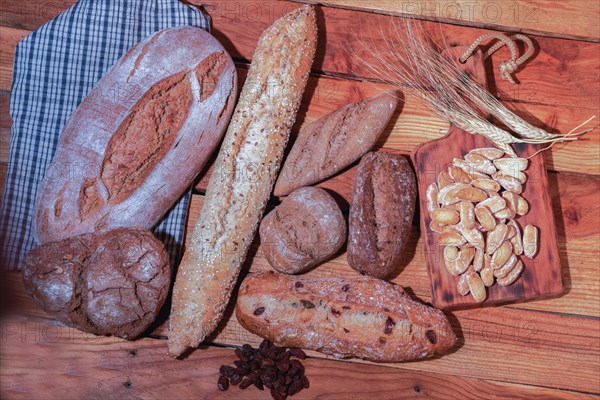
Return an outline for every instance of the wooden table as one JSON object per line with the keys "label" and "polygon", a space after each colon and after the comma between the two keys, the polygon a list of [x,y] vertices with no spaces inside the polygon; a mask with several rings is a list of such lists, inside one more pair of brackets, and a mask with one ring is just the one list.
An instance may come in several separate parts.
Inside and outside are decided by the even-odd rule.
{"label": "wooden table", "polygon": [[[336,361],[315,352],[305,365],[312,387],[294,398],[344,399],[453,398],[594,398],[600,393],[600,142],[597,128],[582,140],[567,146],[558,145],[545,153],[566,289],[565,295],[549,300],[453,312],[450,317],[461,338],[454,353],[428,361],[378,366],[358,360]],[[439,26],[428,23],[435,38],[444,35],[450,43],[469,44],[487,29],[532,33],[538,49],[534,58],[515,74],[521,84],[515,87],[501,80],[496,67],[507,55],[499,51],[489,66],[497,94],[509,106],[532,123],[566,133],[592,115],[599,115],[600,90],[599,5],[597,1],[535,0],[531,2],[487,1],[438,1],[330,0],[317,12],[320,34],[317,58],[295,129],[342,105],[374,94],[389,87],[358,60],[366,45],[381,43],[379,26],[389,26],[391,15],[407,11],[425,19],[437,18],[445,22]],[[131,342],[113,338],[97,337],[60,325],[43,313],[24,295],[19,273],[2,273],[1,373],[1,399],[146,398],[266,399],[270,397],[254,388],[219,393],[216,384],[219,365],[234,361],[233,347],[246,342],[256,345],[261,340],[240,327],[230,312],[211,342],[181,362],[166,356],[165,325],[158,326],[150,336]],[[14,48],[19,40],[72,4],[73,0],[42,2],[23,0],[0,5],[0,79],[1,95],[0,176],[3,185],[6,172],[10,126],[8,106]],[[298,6],[297,2],[201,1],[213,17],[214,33],[236,60],[242,79],[260,33],[279,16]],[[406,92],[406,101],[377,146],[409,154],[417,144],[440,136],[447,127],[418,97]],[[426,302],[430,297],[423,247],[416,219],[403,269],[393,279]],[[354,167],[320,185],[336,191],[347,204],[351,195]],[[354,276],[343,254],[310,273],[314,275]],[[256,271],[270,268],[255,245],[244,268]],[[206,178],[201,179],[192,200],[191,222],[201,206]]]}

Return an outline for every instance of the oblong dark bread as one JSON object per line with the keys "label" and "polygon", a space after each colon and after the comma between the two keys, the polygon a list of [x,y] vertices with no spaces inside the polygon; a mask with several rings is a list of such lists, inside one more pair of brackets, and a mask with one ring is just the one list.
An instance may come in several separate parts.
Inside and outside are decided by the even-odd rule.
{"label": "oblong dark bread", "polygon": [[56,153],[39,188],[33,231],[41,244],[85,233],[108,230],[122,225],[151,229],[176,202],[205,164],[221,139],[233,109],[237,84],[235,67],[230,57],[218,41],[201,28],[181,27],[162,30],[137,44],[112,66],[74,112],[61,133]]}
{"label": "oblong dark bread", "polygon": [[387,278],[401,262],[402,254],[410,232],[415,209],[417,187],[414,173],[407,158],[399,154],[376,152],[366,154],[361,160],[355,179],[349,219],[349,233],[347,251],[348,264],[358,272],[382,279]]}

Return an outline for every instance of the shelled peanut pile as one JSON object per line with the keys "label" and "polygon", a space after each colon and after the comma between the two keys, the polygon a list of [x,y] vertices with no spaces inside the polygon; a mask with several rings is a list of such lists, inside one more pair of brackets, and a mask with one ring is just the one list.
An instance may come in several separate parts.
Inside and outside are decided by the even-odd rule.
{"label": "shelled peanut pile", "polygon": [[529,212],[529,203],[521,195],[527,179],[526,170],[529,162],[526,158],[504,157],[503,151],[495,148],[478,148],[469,152],[463,159],[455,158],[452,165],[439,174],[437,182],[430,185],[427,190],[427,206],[431,219],[429,227],[433,231],[439,233],[438,243],[444,247],[444,262],[449,273],[459,278],[457,285],[458,292],[463,295],[471,294],[477,302],[483,302],[487,295],[485,290],[496,282],[500,285],[507,286],[516,281],[523,271],[524,265],[518,256],[524,255],[531,259],[537,254],[538,230],[534,225],[527,225],[522,231],[517,219]]}

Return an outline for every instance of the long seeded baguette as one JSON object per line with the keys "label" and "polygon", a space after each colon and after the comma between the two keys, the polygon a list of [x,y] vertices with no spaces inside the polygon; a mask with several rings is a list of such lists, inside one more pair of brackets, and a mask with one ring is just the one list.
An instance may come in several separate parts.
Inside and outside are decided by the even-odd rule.
{"label": "long seeded baguette", "polygon": [[316,48],[316,26],[314,9],[310,6],[304,6],[282,17],[263,33],[257,45],[247,78],[215,164],[215,168],[209,182],[205,199],[190,242],[179,269],[174,288],[168,345],[170,354],[176,357],[189,348],[195,347],[214,330],[221,319],[249,247],[252,241],[276,177],[282,155],[302,97]]}
{"label": "long seeded baguette", "polygon": [[395,362],[415,360],[446,353],[455,345],[456,336],[448,320],[442,311],[428,306],[410,298],[401,287],[384,281],[368,277],[350,279],[338,278],[310,278],[269,272],[248,275],[239,290],[236,308],[236,316],[240,324],[249,331],[272,341],[277,345],[314,350],[340,358],[356,357],[378,362]]}

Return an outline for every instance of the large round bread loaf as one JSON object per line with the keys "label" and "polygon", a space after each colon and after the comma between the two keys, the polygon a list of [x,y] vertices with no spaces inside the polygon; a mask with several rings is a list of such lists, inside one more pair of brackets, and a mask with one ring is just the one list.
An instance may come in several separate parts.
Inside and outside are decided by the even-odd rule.
{"label": "large round bread loaf", "polygon": [[103,233],[82,235],[56,242],[44,244],[27,253],[23,268],[23,280],[26,291],[42,309],[64,323],[97,335],[112,335],[132,340],[145,331],[155,320],[168,294],[171,278],[168,255],[162,243],[149,231],[127,228],[119,228]]}
{"label": "large round bread loaf", "polygon": [[235,102],[237,82],[235,66],[224,48],[207,31],[194,27],[164,29],[136,45],[108,71],[75,111],[62,131],[55,156],[40,187],[37,201],[34,229],[38,240],[43,243],[95,231],[103,231],[122,226],[152,228],[186,190],[205,164],[221,139],[229,120]]}

